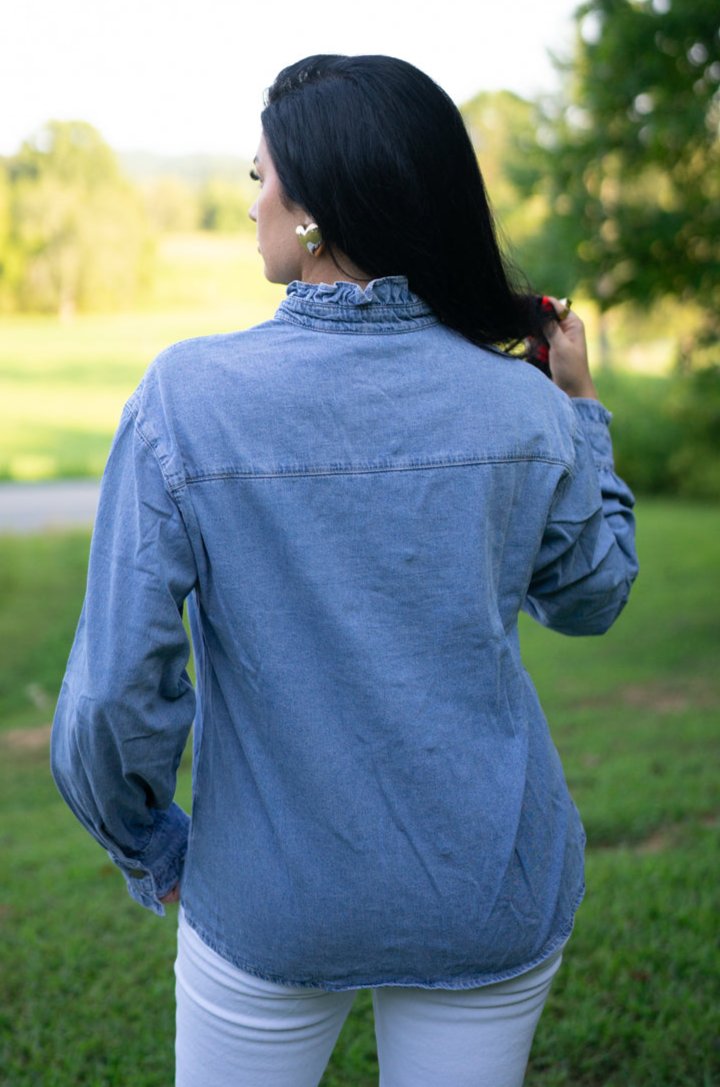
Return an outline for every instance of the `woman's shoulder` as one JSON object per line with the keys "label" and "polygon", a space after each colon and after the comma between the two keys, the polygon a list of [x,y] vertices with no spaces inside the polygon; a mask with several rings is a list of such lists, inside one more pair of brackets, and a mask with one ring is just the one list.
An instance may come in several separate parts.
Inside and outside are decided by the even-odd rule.
{"label": "woman's shoulder", "polygon": [[260,345],[267,347],[268,341],[280,333],[283,325],[274,320],[269,320],[247,329],[188,338],[176,342],[167,347],[153,360],[148,369],[147,374],[155,374],[165,379],[175,376],[180,372],[189,367],[195,372],[205,364],[212,364],[250,352]]}
{"label": "woman's shoulder", "polygon": [[175,428],[178,421],[184,418],[193,419],[206,415],[210,407],[226,404],[238,396],[246,383],[239,379],[244,375],[262,373],[262,362],[277,354],[278,337],[283,335],[280,322],[268,321],[244,330],[194,337],[175,342],[158,354],[148,367],[140,383],[129,400],[127,407],[142,427],[153,433]]}

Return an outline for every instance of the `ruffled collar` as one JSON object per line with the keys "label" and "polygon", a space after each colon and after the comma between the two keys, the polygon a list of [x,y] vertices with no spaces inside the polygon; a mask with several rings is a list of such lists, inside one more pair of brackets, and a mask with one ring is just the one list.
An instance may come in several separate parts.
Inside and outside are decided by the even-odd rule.
{"label": "ruffled collar", "polygon": [[277,319],[318,329],[336,332],[356,332],[411,331],[437,322],[437,318],[427,304],[409,289],[407,278],[403,276],[391,276],[373,280],[364,288],[354,283],[339,281],[333,284],[292,281],[287,288],[287,294],[276,314]]}

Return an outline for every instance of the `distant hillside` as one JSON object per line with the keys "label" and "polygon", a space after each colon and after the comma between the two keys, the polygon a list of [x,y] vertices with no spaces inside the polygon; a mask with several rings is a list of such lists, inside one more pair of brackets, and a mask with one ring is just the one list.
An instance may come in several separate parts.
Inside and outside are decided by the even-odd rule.
{"label": "distant hillside", "polygon": [[251,163],[241,157],[229,155],[197,154],[170,156],[141,151],[139,152],[119,152],[117,157],[124,173],[133,180],[141,183],[169,177],[179,178],[190,185],[199,187],[211,180],[222,180],[232,182],[247,182]]}

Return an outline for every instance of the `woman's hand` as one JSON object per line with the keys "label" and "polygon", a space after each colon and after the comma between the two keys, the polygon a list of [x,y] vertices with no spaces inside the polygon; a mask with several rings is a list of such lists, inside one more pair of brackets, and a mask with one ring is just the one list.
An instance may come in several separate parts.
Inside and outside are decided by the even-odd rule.
{"label": "woman's hand", "polygon": [[[584,323],[571,309],[561,321],[548,323],[545,332],[550,347],[549,356],[549,364],[553,381],[570,397],[598,399],[589,368]],[[559,300],[549,297],[559,317],[565,307]]]}

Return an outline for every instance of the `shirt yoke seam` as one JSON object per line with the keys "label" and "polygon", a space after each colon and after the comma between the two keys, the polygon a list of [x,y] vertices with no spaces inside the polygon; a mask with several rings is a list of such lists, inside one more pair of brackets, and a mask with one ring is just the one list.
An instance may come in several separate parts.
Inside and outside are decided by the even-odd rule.
{"label": "shirt yoke seam", "polygon": [[230,468],[187,475],[184,482],[188,485],[225,479],[262,479],[375,474],[468,467],[484,465],[503,465],[523,462],[552,464],[567,470],[568,466],[564,460],[548,456],[538,456],[518,455],[518,456],[471,458],[454,461],[438,461],[401,465],[325,466],[262,470],[234,469]]}

